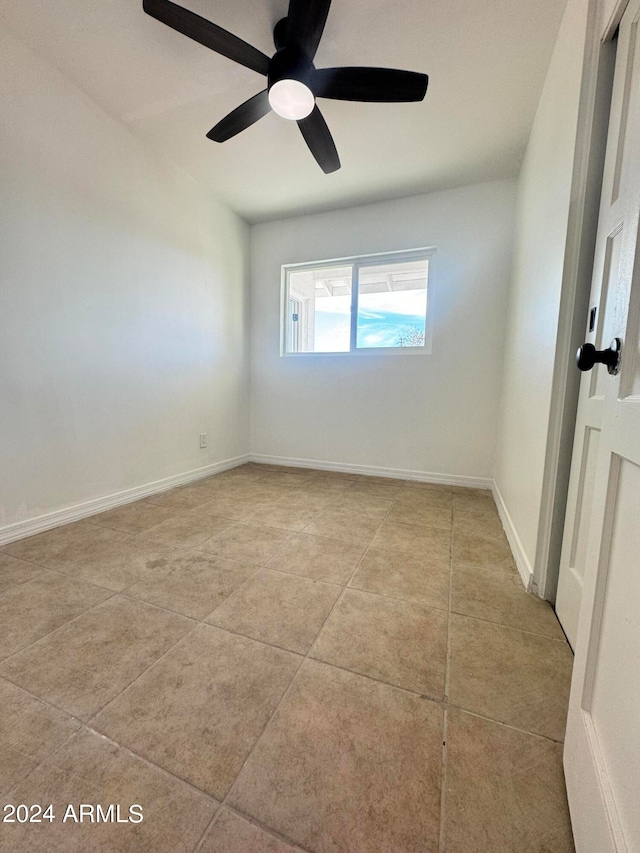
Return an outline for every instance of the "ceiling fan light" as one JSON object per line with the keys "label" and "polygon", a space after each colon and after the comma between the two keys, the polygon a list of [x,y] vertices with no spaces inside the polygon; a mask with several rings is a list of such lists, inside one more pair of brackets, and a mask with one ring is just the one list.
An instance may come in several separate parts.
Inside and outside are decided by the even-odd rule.
{"label": "ceiling fan light", "polygon": [[294,79],[285,78],[274,83],[269,90],[269,102],[272,109],[280,116],[289,120],[300,120],[310,115],[315,106],[315,98],[311,90],[303,83]]}

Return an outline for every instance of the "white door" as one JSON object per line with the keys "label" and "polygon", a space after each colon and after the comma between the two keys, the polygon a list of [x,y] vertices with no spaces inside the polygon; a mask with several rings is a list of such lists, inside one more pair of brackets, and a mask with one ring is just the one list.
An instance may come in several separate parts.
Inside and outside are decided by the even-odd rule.
{"label": "white door", "polygon": [[582,508],[569,534],[573,560],[570,567],[583,566],[582,593],[564,758],[570,808],[578,853],[638,853],[640,849],[640,240],[640,0],[630,0],[620,27],[613,96],[597,242],[593,296],[599,315],[592,340],[603,350],[617,336],[623,343],[620,373],[613,375],[601,364],[585,375],[581,393],[579,429],[584,430],[574,461],[574,500],[577,488]]}

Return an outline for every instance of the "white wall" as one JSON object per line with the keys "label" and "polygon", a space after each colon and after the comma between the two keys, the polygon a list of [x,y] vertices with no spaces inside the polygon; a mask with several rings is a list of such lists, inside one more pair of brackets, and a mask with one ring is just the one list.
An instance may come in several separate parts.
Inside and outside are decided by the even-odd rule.
{"label": "white wall", "polygon": [[[248,449],[248,350],[247,343],[248,227],[184,175],[155,156],[86,96],[4,30],[0,41],[0,527],[247,453]],[[209,449],[199,450],[199,433],[208,432]]]}
{"label": "white wall", "polygon": [[[254,455],[276,457],[470,478],[492,477],[502,365],[503,337],[511,256],[515,182],[507,180],[415,197],[257,225],[252,228],[251,249],[252,382],[251,447]],[[431,355],[386,355],[279,357],[281,265],[417,247],[437,246],[431,266],[429,310],[433,312],[433,350]]]}
{"label": "white wall", "polygon": [[522,573],[531,576],[534,570],[543,494],[543,477],[549,430],[549,421],[559,316],[567,240],[582,72],[587,24],[588,0],[569,0],[561,26],[535,119],[519,180],[514,255],[504,359],[505,365],[495,471],[496,486],[510,523],[508,527]]}

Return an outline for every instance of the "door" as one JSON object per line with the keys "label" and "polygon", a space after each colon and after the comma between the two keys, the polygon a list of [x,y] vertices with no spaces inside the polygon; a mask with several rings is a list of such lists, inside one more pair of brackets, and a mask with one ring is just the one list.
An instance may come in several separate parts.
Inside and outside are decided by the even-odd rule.
{"label": "door", "polygon": [[[594,482],[604,408],[604,394],[608,372],[605,365],[596,365],[590,373],[583,376],[579,397],[558,581],[555,604],[556,613],[571,645],[575,649],[589,540],[590,523],[594,493]],[[590,305],[585,332],[585,340],[600,349],[608,346],[612,338],[611,313],[606,310],[607,298],[619,268],[619,254],[622,235],[617,218],[619,214],[618,193],[614,193],[614,183],[619,183],[621,160],[611,152],[618,138],[618,124],[627,122],[627,109],[623,118],[624,87],[630,85],[630,79],[618,69],[610,122],[608,153],[600,208],[599,239],[597,245],[590,298]]]}
{"label": "door", "polygon": [[[597,242],[592,306],[599,307],[591,339],[603,351],[615,337],[622,341],[622,358],[617,373],[614,354],[608,356],[611,365],[597,364],[583,379],[578,430],[583,430],[574,459],[574,497],[580,509],[568,534],[574,566],[584,566],[581,607],[575,642],[575,659],[564,758],[570,808],[578,853],[637,853],[640,849],[640,249],[639,239],[640,181],[640,0],[630,0],[620,26],[612,105]],[[594,354],[586,351],[584,361]]]}

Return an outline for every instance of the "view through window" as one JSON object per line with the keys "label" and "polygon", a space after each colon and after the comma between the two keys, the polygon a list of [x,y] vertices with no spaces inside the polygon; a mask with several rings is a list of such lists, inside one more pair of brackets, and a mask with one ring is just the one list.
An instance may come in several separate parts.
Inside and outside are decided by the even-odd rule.
{"label": "view through window", "polygon": [[425,348],[427,337],[429,252],[425,249],[395,255],[360,257],[346,263],[297,265],[285,268],[284,353],[347,353],[355,350],[401,348]]}

